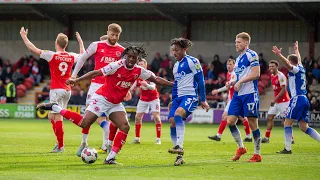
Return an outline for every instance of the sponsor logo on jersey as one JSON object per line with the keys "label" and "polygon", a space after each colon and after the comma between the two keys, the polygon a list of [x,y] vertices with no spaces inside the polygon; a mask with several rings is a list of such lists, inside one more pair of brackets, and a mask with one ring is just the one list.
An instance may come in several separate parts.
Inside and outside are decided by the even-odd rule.
{"label": "sponsor logo on jersey", "polygon": [[117,61],[116,60],[116,59],[112,57],[108,57],[105,56],[101,57],[101,58],[100,62],[109,63]]}
{"label": "sponsor logo on jersey", "polygon": [[175,79],[178,80],[179,80],[187,75],[186,74],[183,70],[182,72],[178,73],[175,74]]}

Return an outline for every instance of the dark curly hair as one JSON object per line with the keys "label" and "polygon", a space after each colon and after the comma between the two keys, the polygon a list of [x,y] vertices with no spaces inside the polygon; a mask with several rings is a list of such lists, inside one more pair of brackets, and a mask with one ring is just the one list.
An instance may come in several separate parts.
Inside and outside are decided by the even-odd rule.
{"label": "dark curly hair", "polygon": [[139,47],[140,46],[134,46],[130,44],[130,46],[128,47],[122,52],[121,57],[122,58],[127,55],[129,51],[131,51],[136,54],[138,54],[139,59],[147,57],[147,54],[144,47],[143,46],[143,45]]}
{"label": "dark curly hair", "polygon": [[192,40],[191,42],[190,40],[183,38],[175,38],[171,40],[171,46],[173,45],[177,45],[181,47],[182,48],[188,48],[192,46],[193,46]]}

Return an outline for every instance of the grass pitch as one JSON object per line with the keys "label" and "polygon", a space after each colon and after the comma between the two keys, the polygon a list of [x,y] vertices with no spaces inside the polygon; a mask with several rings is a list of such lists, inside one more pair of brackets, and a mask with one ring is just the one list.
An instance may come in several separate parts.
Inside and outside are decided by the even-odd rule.
{"label": "grass pitch", "polygon": [[[292,155],[279,155],[274,152],[283,149],[283,128],[277,127],[272,130],[270,144],[262,144],[262,155],[263,159],[261,163],[249,163],[244,161],[249,159],[253,152],[253,143],[244,143],[249,152],[236,163],[231,160],[237,147],[227,128],[220,142],[209,140],[206,136],[216,134],[218,125],[201,125],[187,124],[184,148],[185,152],[184,158],[187,163],[178,167],[172,166],[176,156],[166,152],[172,147],[168,124],[163,125],[162,145],[155,145],[155,127],[153,123],[144,123],[141,132],[141,145],[135,145],[129,144],[134,138],[134,127],[133,124],[126,143],[116,160],[125,165],[119,166],[102,165],[106,154],[99,154],[98,159],[94,164],[86,165],[75,154],[81,139],[81,129],[66,120],[64,124],[65,132],[65,152],[60,154],[53,154],[48,152],[53,148],[55,141],[50,122],[46,120],[32,120],[0,119],[0,179],[102,179],[106,180],[111,179],[207,179],[237,179],[241,180],[256,179],[320,179],[320,143],[312,139],[297,128],[294,128],[295,142]],[[98,125],[94,124],[90,130],[89,141],[89,146],[97,149],[101,145],[102,131]],[[261,134],[264,135],[265,127],[261,127]],[[239,129],[243,135],[244,131],[240,124]]]}

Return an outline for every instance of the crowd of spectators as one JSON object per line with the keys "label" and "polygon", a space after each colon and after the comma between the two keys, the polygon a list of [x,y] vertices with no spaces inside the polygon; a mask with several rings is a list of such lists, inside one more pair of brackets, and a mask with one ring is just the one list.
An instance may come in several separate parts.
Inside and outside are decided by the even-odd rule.
{"label": "crowd of spectators", "polygon": [[302,63],[306,70],[307,84],[307,89],[308,93],[307,96],[310,102],[310,111],[320,111],[320,83],[319,85],[320,77],[320,66],[319,68],[320,61],[320,57],[319,57],[316,59],[313,58],[309,56],[308,56],[304,58]]}

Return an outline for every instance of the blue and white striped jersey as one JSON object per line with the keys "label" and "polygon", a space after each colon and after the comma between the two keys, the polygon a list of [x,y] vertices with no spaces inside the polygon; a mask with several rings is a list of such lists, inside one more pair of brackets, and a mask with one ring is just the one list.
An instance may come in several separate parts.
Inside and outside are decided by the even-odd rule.
{"label": "blue and white striped jersey", "polygon": [[[248,48],[244,54],[241,54],[237,57],[234,69],[234,71],[236,75],[236,81],[237,83],[240,79],[249,75],[251,71],[251,68],[255,66],[260,66],[259,63],[259,58],[256,52]],[[239,96],[258,92],[258,79],[244,83],[242,83],[238,92],[236,91],[234,92],[234,96]]]}
{"label": "blue and white striped jersey", "polygon": [[302,64],[298,64],[297,66],[293,66],[293,69],[288,73],[289,75],[289,85],[290,93],[292,98],[298,95],[305,95],[307,94],[306,87],[306,71]]}
{"label": "blue and white striped jersey", "polygon": [[181,61],[177,61],[175,64],[173,68],[173,73],[175,81],[174,80],[174,85],[172,91],[172,95],[173,99],[177,97],[187,96],[185,95],[197,96],[198,94],[198,88],[200,88],[200,95],[201,101],[205,101],[206,97],[204,81],[203,72],[201,65],[198,59],[189,55],[186,55]]}

